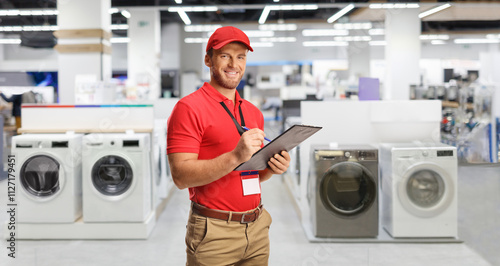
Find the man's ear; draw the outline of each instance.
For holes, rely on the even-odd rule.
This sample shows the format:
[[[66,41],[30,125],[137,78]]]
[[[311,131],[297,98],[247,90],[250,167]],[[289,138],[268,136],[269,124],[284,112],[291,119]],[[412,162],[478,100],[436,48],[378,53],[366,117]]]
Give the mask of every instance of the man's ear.
[[[209,55],[207,54],[206,53],[204,60],[206,66],[210,68],[212,65],[211,59]]]

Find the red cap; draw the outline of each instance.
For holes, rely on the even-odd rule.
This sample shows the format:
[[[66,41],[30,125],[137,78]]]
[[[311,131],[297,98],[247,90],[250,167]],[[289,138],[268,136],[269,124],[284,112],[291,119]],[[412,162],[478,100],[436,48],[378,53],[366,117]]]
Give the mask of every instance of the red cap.
[[[226,26],[217,29],[210,37],[207,44],[206,51],[208,52],[211,48],[216,49],[220,49],[227,44],[233,42],[240,42],[246,45],[249,50],[253,52],[253,48],[250,46],[250,42],[248,36],[244,32],[237,28],[230,26]]]

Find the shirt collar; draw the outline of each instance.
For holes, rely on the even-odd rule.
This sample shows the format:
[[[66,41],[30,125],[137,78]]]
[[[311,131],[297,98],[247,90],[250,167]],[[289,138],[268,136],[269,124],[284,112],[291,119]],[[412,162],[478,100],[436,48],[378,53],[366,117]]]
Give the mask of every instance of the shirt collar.
[[[222,102],[230,99],[228,99],[228,98],[223,95],[207,82],[206,81],[202,87],[203,91],[208,94],[211,98],[218,102]],[[236,89],[235,96],[235,101],[240,103],[241,105],[242,99]]]

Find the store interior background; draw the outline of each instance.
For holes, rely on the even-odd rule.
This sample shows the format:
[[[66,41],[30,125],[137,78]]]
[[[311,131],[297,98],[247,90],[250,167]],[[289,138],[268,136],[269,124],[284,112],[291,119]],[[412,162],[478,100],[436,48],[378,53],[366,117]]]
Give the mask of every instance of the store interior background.
[[[37,79],[50,82],[52,94],[41,89],[40,93],[46,97],[43,103],[78,104],[157,104],[186,95],[200,87],[209,77],[208,69],[203,64],[204,49],[208,35],[213,29],[187,33],[185,24],[176,12],[169,12],[167,7],[202,5],[227,5],[224,12],[187,12],[192,21],[192,26],[231,25],[253,34],[266,31],[262,26],[290,26],[293,30],[276,30],[267,40],[250,36],[255,52],[249,53],[245,76],[239,90],[241,95],[263,110],[269,136],[275,136],[298,120],[286,120],[288,112],[295,113],[297,106],[286,110],[286,101],[321,98],[326,101],[358,101],[357,95],[360,77],[376,78],[380,83],[380,100],[405,100],[397,93],[388,98],[384,82],[387,78],[387,50],[383,43],[386,11],[369,9],[370,1],[313,1],[328,6],[314,11],[271,11],[266,23],[260,25],[257,21],[266,4],[302,4],[309,1],[184,1],[181,5],[172,0],[150,1],[110,1],[111,7],[119,9],[110,16],[110,24],[130,27],[135,15],[157,13],[153,20],[157,23],[149,41],[141,40],[132,50],[129,31],[139,32],[141,28],[112,30],[110,60],[100,64],[105,68],[93,76],[83,75],[70,92],[61,87],[61,68],[60,53],[53,48],[34,48],[4,41],[0,46],[0,91],[8,94],[20,89],[34,90],[33,76],[43,74]],[[441,141],[459,146],[457,135],[467,139],[472,151],[494,146],[485,154],[469,156],[464,152],[460,158],[459,189],[459,239],[494,266],[500,263],[500,257],[496,253],[494,236],[498,236],[498,228],[500,200],[498,196],[500,170],[498,166],[500,129],[497,124],[500,113],[500,76],[491,73],[500,73],[500,4],[495,1],[451,1],[453,7],[422,19],[418,58],[418,65],[410,65],[412,81],[400,89],[406,99],[425,100],[444,100],[441,127]],[[303,30],[322,29],[333,29],[335,24],[360,23],[361,27],[368,22],[372,28],[349,30],[349,36],[369,36],[371,41],[348,41],[348,45],[332,46],[304,46],[306,41],[332,41],[332,36],[304,36]],[[9,103],[2,102],[2,115],[6,121],[3,133],[3,170],[7,169],[5,157],[10,153],[9,138],[14,136]],[[477,115],[472,120],[462,108],[468,109],[466,103],[458,104],[458,94],[454,101],[447,101],[448,88],[458,86],[463,93],[472,93],[481,103],[468,102]],[[56,1],[8,1],[0,9],[57,9]],[[51,15],[38,19],[32,17],[16,22],[7,16],[0,16],[0,26],[43,24],[58,25],[57,16]],[[152,57],[143,67],[152,69],[149,73],[133,68],[135,82],[126,82],[127,74],[134,66],[144,64],[136,57],[131,57],[139,51]],[[327,23],[326,19],[351,2],[357,4],[356,8],[333,24]],[[19,39],[20,32],[0,31],[0,39]],[[474,134],[466,134],[481,124],[491,125],[491,131]],[[441,1],[421,1],[421,11],[445,3]],[[292,192],[288,202],[293,210],[300,209]],[[132,18],[126,18],[122,13],[123,9],[129,11]],[[44,32],[41,41],[52,40]],[[100,73],[113,79],[100,80]],[[282,185],[288,189],[292,186],[285,180]],[[456,39],[469,39],[463,43],[457,43]],[[244,10],[246,3],[255,6]],[[476,43],[470,39],[488,40]],[[468,88],[475,88],[474,92],[467,92]],[[478,110],[484,111],[482,116],[478,116]],[[175,195],[171,202],[177,202]],[[144,51],[151,48],[150,54]]]

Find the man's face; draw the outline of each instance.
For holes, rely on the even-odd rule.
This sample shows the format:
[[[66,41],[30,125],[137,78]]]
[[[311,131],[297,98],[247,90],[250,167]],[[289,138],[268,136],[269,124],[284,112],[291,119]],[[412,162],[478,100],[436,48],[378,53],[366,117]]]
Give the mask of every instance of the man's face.
[[[205,63],[211,70],[211,75],[214,82],[219,86],[226,89],[235,89],[242,79],[246,66],[246,56],[248,52],[248,48],[243,44],[236,42],[232,42],[217,50],[214,48],[212,57],[207,55],[205,58]]]

